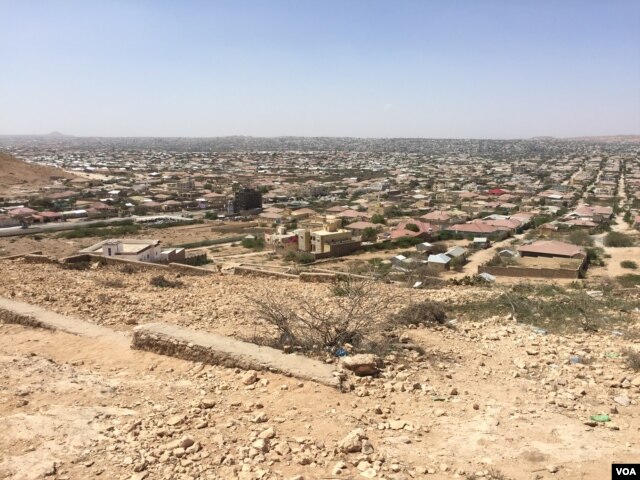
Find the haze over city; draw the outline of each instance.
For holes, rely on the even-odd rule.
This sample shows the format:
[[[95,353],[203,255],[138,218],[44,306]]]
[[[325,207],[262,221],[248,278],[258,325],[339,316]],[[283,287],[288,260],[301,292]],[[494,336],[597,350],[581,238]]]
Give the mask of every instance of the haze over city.
[[[81,136],[170,136],[207,137],[231,135],[468,138],[516,138],[640,134],[640,3],[636,1],[482,1],[431,2],[423,1],[270,1],[162,2],[152,1],[1,1],[0,14],[6,20],[0,33],[0,52],[3,74],[0,79],[0,134],[44,134],[54,131]]]

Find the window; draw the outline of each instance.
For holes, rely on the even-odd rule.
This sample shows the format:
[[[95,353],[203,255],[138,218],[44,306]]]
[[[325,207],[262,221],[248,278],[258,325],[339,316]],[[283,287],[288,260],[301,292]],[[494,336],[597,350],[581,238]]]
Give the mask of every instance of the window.
[[[112,256],[112,251],[110,247],[108,247],[108,256]]]

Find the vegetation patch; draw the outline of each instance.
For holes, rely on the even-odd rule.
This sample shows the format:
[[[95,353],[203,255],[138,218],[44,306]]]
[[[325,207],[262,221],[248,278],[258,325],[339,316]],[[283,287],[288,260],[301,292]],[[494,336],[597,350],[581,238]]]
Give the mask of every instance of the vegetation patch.
[[[135,224],[132,220],[123,220],[123,221],[107,224],[103,222],[99,222],[93,225],[76,228],[72,230],[62,232],[56,237],[67,239],[73,239],[89,237],[98,237],[102,238],[113,237],[119,237],[138,233],[142,228],[139,224]]]
[[[179,280],[172,280],[168,279],[163,275],[158,275],[150,278],[150,284],[155,287],[164,288],[179,288],[184,286],[183,282]]]
[[[627,274],[620,276],[616,277],[616,281],[624,288],[631,288],[640,285],[640,274],[633,274],[629,273],[631,274]]]
[[[631,310],[635,304],[633,299],[620,296],[613,296],[604,291],[602,296],[590,296],[585,289],[566,289],[561,286],[552,284],[533,284],[522,282],[509,287],[495,285],[483,296],[473,301],[460,302],[449,307],[450,313],[459,315],[471,320],[481,320],[491,316],[513,314],[517,321],[555,332],[568,332],[584,330],[590,331],[599,330],[611,323],[621,321],[624,313]]]
[[[254,250],[259,251],[259,250],[263,250],[265,246],[265,243],[263,238],[244,238],[241,242],[242,246],[245,248]]]
[[[604,239],[605,245],[609,247],[632,247],[634,244],[633,238],[626,234],[619,232],[614,232],[612,231],[607,234]]]

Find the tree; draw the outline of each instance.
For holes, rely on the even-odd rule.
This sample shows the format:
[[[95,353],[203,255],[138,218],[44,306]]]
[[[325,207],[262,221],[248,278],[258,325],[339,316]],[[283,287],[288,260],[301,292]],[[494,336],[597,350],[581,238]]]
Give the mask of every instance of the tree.
[[[377,232],[375,228],[371,227],[368,227],[364,229],[362,233],[361,238],[363,241],[374,241],[377,237]]]
[[[612,231],[607,234],[604,239],[605,245],[609,247],[632,247],[634,243],[633,238],[625,234],[620,232],[616,232]]]
[[[269,296],[257,299],[251,299],[258,317],[265,322],[271,335],[275,334],[271,345],[281,348],[288,346],[298,347],[305,351],[320,353],[342,347],[346,343],[351,344],[356,351],[371,351],[388,343],[383,334],[394,326],[393,312],[407,305],[407,298],[395,289],[391,289],[375,279],[360,279],[348,275],[329,290],[329,302],[326,295],[307,295],[297,298],[294,303],[287,294],[274,292]]]
[[[420,228],[416,224],[412,223],[409,223],[405,225],[405,229],[411,231],[418,233],[420,232]]]
[[[567,238],[569,242],[576,245],[585,246],[593,246],[593,240],[587,232],[583,230],[574,230],[570,232]]]
[[[371,222],[375,224],[384,224],[387,222],[382,214],[374,214],[371,219]]]

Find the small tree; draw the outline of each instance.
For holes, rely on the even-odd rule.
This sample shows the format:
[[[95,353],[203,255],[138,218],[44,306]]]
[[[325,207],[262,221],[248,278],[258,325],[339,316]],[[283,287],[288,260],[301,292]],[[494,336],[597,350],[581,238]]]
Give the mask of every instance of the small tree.
[[[374,241],[377,237],[377,232],[375,228],[371,227],[368,227],[364,229],[362,233],[361,238],[363,241]]]
[[[616,232],[612,231],[607,234],[604,239],[605,245],[609,247],[632,247],[634,243],[633,238],[628,235],[620,232]]]
[[[371,351],[384,343],[384,332],[390,329],[392,325],[391,312],[406,303],[401,293],[393,292],[383,284],[373,279],[364,279],[348,276],[330,289],[329,298],[325,295],[297,297],[294,303],[288,295],[274,292],[267,297],[252,300],[257,314],[267,325],[272,334],[275,333],[272,344],[280,349],[286,346],[299,347],[305,351],[318,353],[340,347],[346,343],[350,344],[358,351]]]
[[[416,224],[412,223],[408,223],[405,227],[406,230],[412,231],[417,233],[420,232],[420,228]]]
[[[386,221],[383,215],[379,214],[374,214],[371,219],[371,222],[375,224],[384,224],[387,222]]]
[[[593,246],[593,240],[588,233],[584,230],[574,230],[569,233],[568,237],[568,241],[576,245],[585,246]]]

